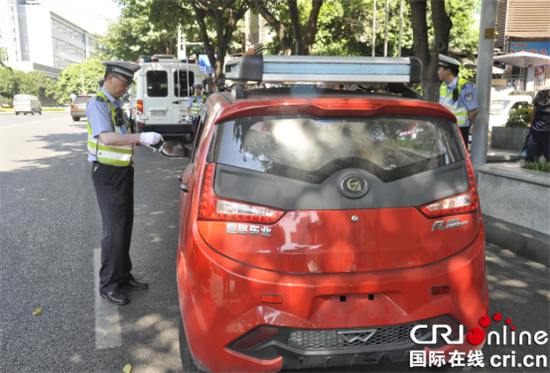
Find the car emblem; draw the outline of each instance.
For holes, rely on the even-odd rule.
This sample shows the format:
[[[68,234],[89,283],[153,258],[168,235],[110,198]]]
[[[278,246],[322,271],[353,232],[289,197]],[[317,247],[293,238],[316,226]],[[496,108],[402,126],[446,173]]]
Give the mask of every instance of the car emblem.
[[[340,183],[340,189],[343,194],[348,197],[354,198],[358,198],[364,196],[368,192],[369,186],[368,182],[362,177],[358,175],[354,174],[352,175],[348,175],[343,178]]]
[[[338,331],[338,334],[342,336],[348,343],[352,343],[358,340],[362,342],[366,342],[368,340],[376,333],[377,329],[365,329],[367,330],[362,330],[342,331]]]

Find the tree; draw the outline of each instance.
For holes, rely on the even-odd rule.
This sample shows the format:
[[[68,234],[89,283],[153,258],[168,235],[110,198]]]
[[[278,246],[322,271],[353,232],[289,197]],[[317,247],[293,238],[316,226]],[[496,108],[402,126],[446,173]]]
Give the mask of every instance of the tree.
[[[200,37],[203,43],[212,66],[215,66],[215,74],[218,78],[224,75],[223,68],[226,54],[234,32],[237,26],[237,22],[241,19],[250,7],[250,0],[189,0],[194,11],[194,18],[199,27],[200,33]],[[208,35],[207,19],[213,22],[215,30],[215,37]],[[216,43],[216,49],[212,46]]]
[[[261,1],[255,1],[254,5],[259,14],[265,19],[276,32],[283,49],[283,54],[287,55],[291,55],[291,46],[294,42],[296,55],[311,55],[317,32],[318,19],[323,4],[323,0],[313,0],[306,6],[300,3],[296,0],[286,0],[287,12],[281,8],[277,9],[277,5],[282,5],[282,3],[275,3],[274,10],[270,11],[266,5]],[[277,19],[274,14],[276,12],[290,19],[293,37],[291,37],[285,25]],[[309,15],[304,25],[302,18],[305,9]],[[302,5],[302,12],[299,6]]]
[[[42,97],[48,98],[52,98],[56,95],[57,91],[57,83],[53,80],[49,78],[44,74],[40,72],[36,71],[32,71],[27,73],[32,80],[33,84],[37,91],[37,96]]]
[[[169,54],[177,55],[177,43],[178,25],[182,25],[182,31],[186,36],[187,40],[198,40],[198,34],[192,26],[194,25],[193,12],[189,4],[175,0],[160,1],[148,0],[115,0],[122,9],[118,20],[110,24],[107,33],[98,38],[102,53],[112,58],[130,61],[136,61],[140,55]]]
[[[56,98],[63,103],[71,102],[70,93],[81,94],[82,93],[82,85],[81,70],[83,63],[84,89],[84,93],[95,93],[98,89],[97,79],[103,77],[105,74],[105,68],[100,57],[93,57],[79,63],[70,65],[60,74],[58,81],[58,91]]]

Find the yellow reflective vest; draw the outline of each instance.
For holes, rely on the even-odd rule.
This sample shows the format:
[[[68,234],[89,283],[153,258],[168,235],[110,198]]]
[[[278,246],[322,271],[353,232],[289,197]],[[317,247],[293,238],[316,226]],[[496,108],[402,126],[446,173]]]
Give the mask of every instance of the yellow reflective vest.
[[[116,146],[108,146],[102,143],[99,138],[94,138],[92,130],[89,121],[87,121],[88,139],[87,144],[88,152],[96,157],[99,163],[113,166],[126,167],[133,163],[134,145]],[[131,133],[130,125],[125,119],[123,123],[117,123],[116,116],[116,109],[110,101],[102,91],[99,91],[97,95],[93,97],[89,100],[100,99],[107,103],[111,112],[112,121],[111,126],[114,133]]]
[[[190,108],[190,115],[194,117],[195,117],[199,114],[201,106],[205,103],[206,99],[206,95],[203,94],[202,96],[202,100],[199,104],[196,93],[191,97],[193,98],[193,102]]]
[[[457,118],[457,124],[461,127],[467,126],[466,123],[468,119],[468,111],[466,106],[458,106],[460,99],[461,90],[466,83],[470,82],[460,76],[457,84],[458,94],[458,98],[455,102],[452,97],[454,92],[452,90],[448,95],[447,90],[447,86],[445,82],[442,83],[440,90],[440,103],[442,104],[454,113]]]

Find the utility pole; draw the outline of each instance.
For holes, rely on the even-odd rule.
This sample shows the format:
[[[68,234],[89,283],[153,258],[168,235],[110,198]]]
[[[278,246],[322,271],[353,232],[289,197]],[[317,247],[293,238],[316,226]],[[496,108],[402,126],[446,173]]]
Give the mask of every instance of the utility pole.
[[[491,86],[494,46],[495,30],[497,7],[497,0],[484,0],[482,4],[480,25],[478,58],[477,65],[476,92],[479,106],[477,118],[473,124],[473,129],[471,155],[472,164],[485,164],[487,159],[488,129]]]
[[[385,27],[385,32],[384,51],[384,57],[387,57],[387,51],[388,33],[388,26],[389,8],[389,0],[386,0],[386,8]]]
[[[372,40],[372,57],[375,57],[375,51],[376,33],[376,0],[374,0],[373,11],[373,21]]]
[[[398,51],[398,57],[401,57],[401,52],[402,36],[402,32],[403,14],[403,0],[400,0],[400,21],[399,32]]]

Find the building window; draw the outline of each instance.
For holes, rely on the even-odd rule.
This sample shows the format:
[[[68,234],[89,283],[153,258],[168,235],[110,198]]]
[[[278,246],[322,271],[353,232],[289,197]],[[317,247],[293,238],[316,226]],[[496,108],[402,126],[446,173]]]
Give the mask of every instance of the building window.
[[[52,29],[57,32],[61,33],[75,40],[80,42],[85,43],[85,35],[82,33],[53,19],[51,19]]]
[[[71,65],[75,63],[74,61],[70,61],[60,57],[54,56],[54,67],[64,69]]]
[[[85,50],[72,45],[55,38],[52,38],[53,44],[53,55],[62,58],[76,59],[78,61],[85,59]]]

